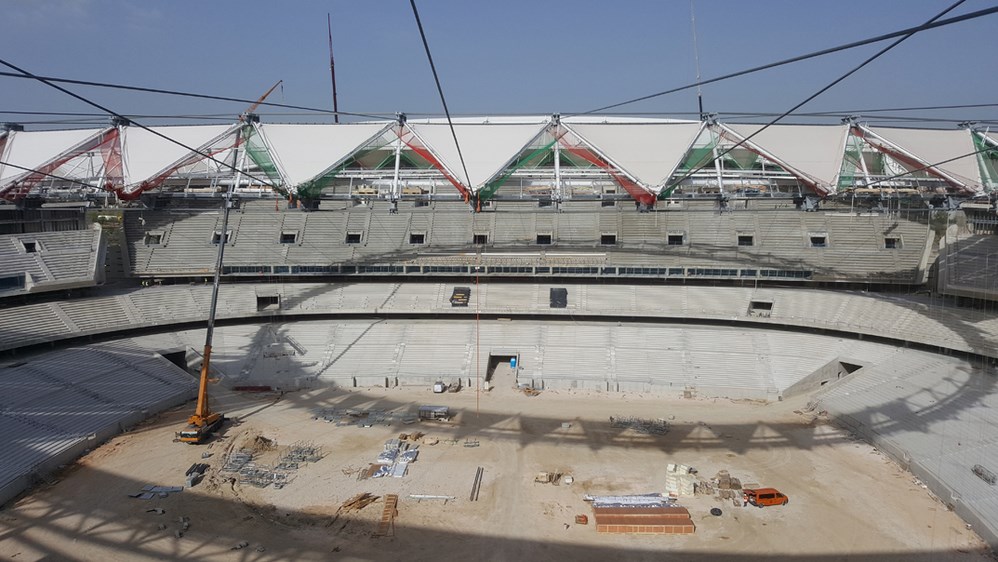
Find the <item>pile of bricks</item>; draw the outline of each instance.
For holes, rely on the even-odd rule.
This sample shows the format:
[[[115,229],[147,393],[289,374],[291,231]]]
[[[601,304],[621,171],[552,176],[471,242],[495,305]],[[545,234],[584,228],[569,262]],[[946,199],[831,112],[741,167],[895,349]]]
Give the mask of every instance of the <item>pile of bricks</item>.
[[[695,532],[695,526],[687,509],[683,507],[655,507],[651,506],[629,507],[606,507],[594,506],[593,510],[595,517],[597,532],[606,533],[637,534],[691,534]]]

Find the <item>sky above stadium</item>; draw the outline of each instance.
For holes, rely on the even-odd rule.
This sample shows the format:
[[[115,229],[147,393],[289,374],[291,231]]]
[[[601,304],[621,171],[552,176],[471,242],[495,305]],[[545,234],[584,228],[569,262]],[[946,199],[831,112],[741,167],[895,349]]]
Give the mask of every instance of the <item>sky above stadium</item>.
[[[443,114],[441,105],[408,0],[261,1],[257,0],[0,0],[6,47],[1,58],[36,74],[255,99],[280,79],[284,84],[267,101],[332,109],[326,13],[331,13],[340,110],[369,114]],[[416,0],[450,110],[454,114],[537,114],[582,112],[695,82],[690,1],[510,0],[494,2]],[[949,6],[950,0],[757,0],[694,0],[701,75],[705,79],[922,24]],[[854,112],[870,109],[998,103],[998,73],[994,72],[998,40],[998,14],[918,33],[800,110]],[[889,43],[883,42],[704,86],[704,109],[735,121],[739,113],[781,113],[811,95]],[[175,116],[222,114],[222,120],[244,111],[245,105],[78,86],[66,86],[122,114],[171,116],[148,123],[192,122]],[[0,76],[0,120],[32,123],[66,118],[11,114],[16,111],[93,113],[97,110],[39,83]],[[618,112],[669,114],[674,117],[695,118],[697,104],[695,88],[614,109]],[[998,107],[864,114],[868,121],[888,125],[882,115],[998,122]],[[289,110],[260,108],[265,120],[273,122],[328,120],[304,115],[275,115]],[[992,7],[994,2],[967,0],[944,18]],[[801,117],[786,122],[811,122]]]

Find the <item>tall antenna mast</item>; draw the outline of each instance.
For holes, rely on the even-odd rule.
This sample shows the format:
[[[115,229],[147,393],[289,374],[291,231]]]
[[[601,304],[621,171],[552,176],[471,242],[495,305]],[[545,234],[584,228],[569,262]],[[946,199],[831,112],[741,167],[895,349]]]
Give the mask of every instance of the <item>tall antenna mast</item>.
[[[702,97],[702,88],[700,84],[701,78],[697,40],[695,21],[694,4],[694,0],[690,0],[691,14],[691,23],[696,73],[698,107],[702,121],[704,118],[704,113]]]
[[[327,13],[327,24],[329,49],[330,69],[332,85],[334,119],[334,123],[339,123],[339,116],[337,98],[337,93],[335,75],[332,43],[331,28],[331,17],[330,13]]]

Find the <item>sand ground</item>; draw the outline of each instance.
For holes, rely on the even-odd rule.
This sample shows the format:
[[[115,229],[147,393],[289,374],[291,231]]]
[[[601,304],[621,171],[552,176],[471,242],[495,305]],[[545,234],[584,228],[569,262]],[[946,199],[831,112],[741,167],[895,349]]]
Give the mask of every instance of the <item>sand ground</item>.
[[[718,560],[743,558],[913,560],[992,560],[992,555],[978,536],[921,484],[878,451],[813,413],[802,412],[806,398],[770,404],[722,399],[690,399],[550,390],[528,398],[499,377],[492,391],[433,394],[426,388],[323,390],[279,395],[218,392],[220,409],[234,419],[214,442],[198,447],[171,442],[191,406],[170,411],[101,446],[0,513],[0,558],[15,560],[451,560]],[[598,535],[585,494],[625,494],[663,491],[666,464],[684,462],[708,478],[723,469],[744,481],[778,488],[791,498],[788,506],[759,509],[701,496],[681,498],[698,528],[688,536]],[[219,471],[228,451],[254,446],[258,435],[277,442],[277,449],[258,451],[258,463],[274,463],[282,447],[306,440],[322,447],[326,457],[300,468],[285,488],[258,488],[237,483]],[[459,413],[452,422],[341,427],[312,417],[317,408],[344,407],[414,412],[418,404],[444,404]],[[358,479],[358,473],[374,461],[386,440],[414,430],[441,439],[436,445],[420,445],[420,456],[405,478]],[[361,492],[400,497],[393,537],[372,537],[381,516],[382,500],[350,514],[336,513],[342,502]],[[185,470],[196,461],[210,463],[207,480],[183,492],[146,501],[127,497],[147,484],[183,486]],[[610,415],[668,420],[670,432],[656,437],[609,425]],[[539,470],[572,475],[572,484],[539,484],[532,481]],[[468,500],[478,466],[485,470],[478,502]],[[453,500],[414,500],[409,494],[452,496]],[[589,525],[575,525],[575,514],[590,514]],[[713,506],[724,510],[719,518],[708,514]]]

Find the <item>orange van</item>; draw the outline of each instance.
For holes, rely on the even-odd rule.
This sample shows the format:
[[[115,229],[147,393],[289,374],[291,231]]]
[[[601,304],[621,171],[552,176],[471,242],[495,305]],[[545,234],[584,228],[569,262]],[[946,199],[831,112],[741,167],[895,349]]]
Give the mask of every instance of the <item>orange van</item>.
[[[743,498],[746,505],[749,503],[761,508],[765,506],[780,505],[785,505],[790,501],[788,497],[774,488],[761,488],[757,489],[743,489]]]

